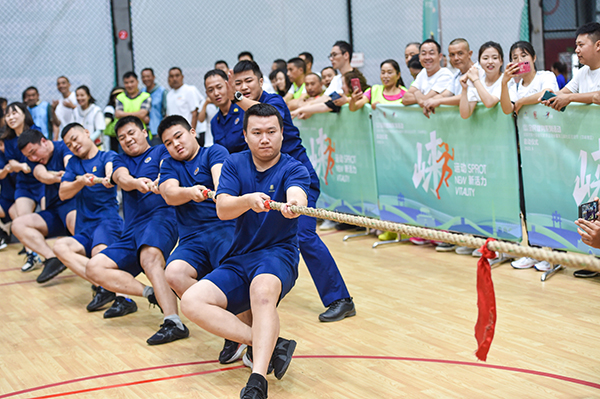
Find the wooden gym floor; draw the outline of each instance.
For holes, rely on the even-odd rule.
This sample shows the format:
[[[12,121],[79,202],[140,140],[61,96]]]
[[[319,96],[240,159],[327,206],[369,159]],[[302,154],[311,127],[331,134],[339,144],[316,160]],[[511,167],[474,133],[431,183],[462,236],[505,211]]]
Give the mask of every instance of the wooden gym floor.
[[[337,323],[320,323],[317,317],[324,309],[303,263],[296,286],[280,305],[281,335],[299,342],[293,362],[281,382],[270,376],[268,398],[600,398],[600,279],[575,279],[571,270],[561,271],[543,284],[536,270],[513,270],[508,263],[493,269],[498,311],[496,334],[486,363],[477,361],[473,353],[477,346],[473,334],[476,317],[476,258],[449,253],[438,253],[432,248],[399,243],[372,250],[373,236],[342,242],[343,232],[320,233],[337,260],[357,307],[357,316]],[[84,308],[91,299],[90,285],[67,272],[41,287],[34,281],[39,271],[21,273],[22,257],[16,254],[22,246],[15,244],[0,252],[0,398],[78,397],[84,398],[237,398],[251,371],[238,362],[224,367],[216,362],[223,341],[184,319],[192,334],[189,339],[150,348],[144,341],[156,331],[163,320],[159,308],[149,308],[145,299],[137,298],[138,312],[119,319],[104,320],[101,312],[90,314]]]

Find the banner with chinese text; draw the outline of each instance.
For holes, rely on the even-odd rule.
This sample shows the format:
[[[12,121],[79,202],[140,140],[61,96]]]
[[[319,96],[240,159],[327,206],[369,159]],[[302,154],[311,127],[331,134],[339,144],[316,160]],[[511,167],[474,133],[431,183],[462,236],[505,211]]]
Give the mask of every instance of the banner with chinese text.
[[[578,217],[578,205],[591,201],[600,194],[600,143],[598,107],[594,105],[580,105],[570,104],[565,112],[558,112],[541,105],[523,107],[519,113],[518,124],[522,164],[526,216],[529,244],[600,255],[600,250],[594,250],[582,242],[574,222]]]
[[[317,206],[323,208],[351,214],[378,217],[377,192],[372,133],[371,121],[369,115],[370,109],[366,107],[357,112],[350,112],[347,106],[344,106],[339,114],[316,114],[306,120],[294,120],[294,124],[299,128],[302,140],[315,170],[320,179],[321,187],[321,193]]]
[[[424,116],[420,107],[380,105],[372,115],[375,155],[381,219],[421,226],[517,241],[522,238],[520,219],[516,138],[513,117],[503,114],[499,106],[489,109],[479,106],[468,120],[463,120],[455,107],[439,107],[429,120]]]

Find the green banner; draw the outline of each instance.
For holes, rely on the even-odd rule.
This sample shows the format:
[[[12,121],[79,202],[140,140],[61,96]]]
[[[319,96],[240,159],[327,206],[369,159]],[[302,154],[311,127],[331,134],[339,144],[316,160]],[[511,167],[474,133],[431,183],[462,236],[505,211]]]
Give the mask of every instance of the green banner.
[[[295,120],[294,124],[299,128],[302,140],[315,170],[320,179],[321,187],[321,193],[317,206],[346,213],[375,217],[379,216],[373,145],[372,129],[369,116],[370,108],[366,107],[357,112],[350,112],[347,106],[344,106],[339,114],[317,114],[306,120]]]
[[[423,41],[429,39],[435,39],[439,44],[439,23],[440,19],[439,8],[439,0],[423,0]]]
[[[578,105],[570,104],[565,112],[558,112],[542,105],[528,106],[522,108],[518,117],[518,125],[522,164],[526,217],[530,244],[600,255],[600,250],[594,250],[582,242],[574,222],[578,217],[578,206],[600,195],[600,136],[597,131],[600,121],[597,105]]]
[[[379,106],[372,116],[376,166],[381,219],[515,241],[519,241],[522,237],[520,219],[516,138],[513,118],[503,114],[499,106],[489,109],[479,105],[469,120],[463,120],[455,107],[439,107],[431,118],[427,120],[419,106]]]

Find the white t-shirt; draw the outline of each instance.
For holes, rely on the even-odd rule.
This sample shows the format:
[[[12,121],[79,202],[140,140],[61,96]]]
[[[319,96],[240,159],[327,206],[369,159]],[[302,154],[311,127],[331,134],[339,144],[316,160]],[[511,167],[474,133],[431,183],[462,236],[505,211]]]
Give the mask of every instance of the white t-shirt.
[[[436,73],[428,77],[426,69],[422,69],[418,74],[415,80],[412,84],[412,86],[418,89],[422,93],[426,95],[432,90],[438,93],[441,93],[448,88],[454,77],[450,71],[446,68],[440,68]]]
[[[566,88],[573,93],[587,93],[596,91],[600,91],[600,67],[595,70],[591,70],[589,66],[585,65],[573,76],[572,80],[566,84]]]
[[[213,104],[209,104],[206,109],[206,120],[205,118],[206,127],[204,147],[208,147],[214,145],[214,140],[211,129],[211,124],[210,122],[218,112],[220,110]]]
[[[509,93],[510,99],[513,102],[540,92],[544,90],[549,89],[555,92],[559,91],[556,76],[551,71],[537,71],[535,76],[531,83],[527,86],[523,86],[520,78],[518,83],[513,79],[510,80],[507,85]]]
[[[61,123],[59,129],[59,137],[62,132],[63,128],[70,123],[75,122],[75,109],[70,108],[64,105],[64,102],[68,100],[74,105],[78,105],[76,99],[76,93],[72,91],[67,98],[61,98],[55,110],[56,115]]]
[[[460,72],[461,71],[457,69],[453,73],[453,79],[452,81],[447,88],[447,90],[448,90],[455,95],[460,95],[462,92],[462,86],[460,83],[460,79],[465,75]],[[483,70],[478,62],[476,62],[472,65],[475,65],[479,70],[480,77]],[[473,84],[469,80],[469,85]]]
[[[342,76],[339,72],[338,74],[334,76],[330,83],[329,87],[325,90],[324,94],[325,96],[329,96],[334,92],[341,94],[343,93],[342,82]]]
[[[482,84],[489,94],[499,99],[501,98],[502,80],[502,73],[500,76],[492,85],[488,86],[486,82],[486,76],[483,70],[480,70],[479,79]],[[479,93],[476,87],[469,81],[470,84],[467,91],[468,101],[475,101],[480,102],[481,100]]]
[[[263,78],[263,83],[262,87],[263,91],[264,91],[271,94],[276,94],[276,92],[272,84],[268,78]]]
[[[204,103],[206,100],[205,98],[195,86],[191,86],[195,89],[196,93],[197,98],[198,97],[199,101],[198,106],[198,110],[199,110],[203,107]],[[207,121],[201,122],[198,120],[195,128],[197,133],[198,134],[207,130]]]
[[[104,115],[100,107],[92,103],[86,110],[82,110],[79,104],[75,110],[75,122],[79,123],[85,127],[90,133],[90,137],[94,140],[100,136],[100,132],[106,128]]]
[[[193,86],[184,84],[176,90],[172,89],[167,92],[167,115],[182,115],[191,125],[192,119],[192,111],[199,109],[201,100],[199,96],[199,91]]]

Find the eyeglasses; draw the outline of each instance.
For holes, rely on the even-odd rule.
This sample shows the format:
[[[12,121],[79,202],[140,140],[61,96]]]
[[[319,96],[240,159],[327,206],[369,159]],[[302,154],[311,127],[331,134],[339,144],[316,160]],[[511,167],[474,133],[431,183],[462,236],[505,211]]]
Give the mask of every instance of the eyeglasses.
[[[340,55],[340,53],[333,53],[333,52],[329,54],[328,58],[333,58],[337,56],[338,55]]]

